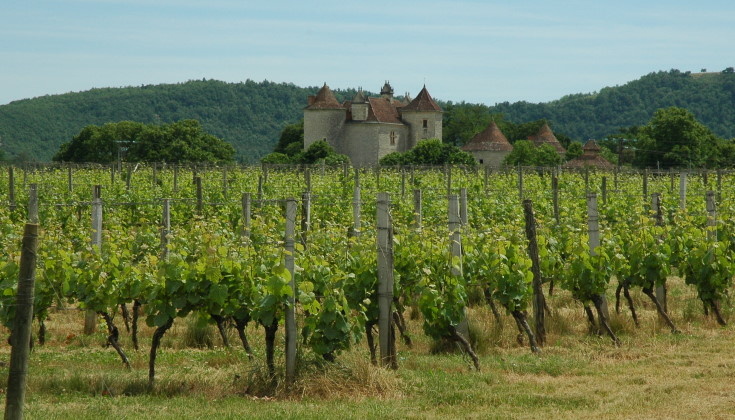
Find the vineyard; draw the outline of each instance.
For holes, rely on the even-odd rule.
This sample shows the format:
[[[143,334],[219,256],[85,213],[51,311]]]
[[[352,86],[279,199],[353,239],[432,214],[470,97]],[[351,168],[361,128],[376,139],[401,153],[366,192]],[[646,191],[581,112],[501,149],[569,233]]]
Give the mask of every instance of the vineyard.
[[[294,397],[317,371],[363,363],[369,383],[391,380],[391,371],[411,370],[411,353],[441,359],[441,353],[457,354],[452,368],[475,376],[506,362],[487,357],[489,352],[513,351],[527,364],[536,365],[569,339],[588,351],[638,354],[630,340],[630,330],[646,331],[662,340],[687,340],[695,324],[711,338],[730,337],[728,322],[735,258],[735,174],[723,171],[655,172],[572,172],[546,168],[514,168],[500,172],[476,168],[225,167],[119,166],[38,166],[8,168],[0,181],[0,316],[8,342],[12,342],[24,226],[29,221],[39,224],[29,375],[47,354],[83,347],[110,346],[89,356],[121,375],[137,375],[126,384],[91,391],[103,395],[164,395],[171,384],[169,372],[180,369],[170,353],[185,347],[183,330],[204,330],[211,324],[222,350],[210,350],[235,372],[234,393],[262,398]],[[203,377],[219,375],[216,366],[202,372]],[[496,349],[488,349],[487,336],[493,336]],[[10,351],[4,344],[1,359]],[[123,390],[137,385],[142,391]]]

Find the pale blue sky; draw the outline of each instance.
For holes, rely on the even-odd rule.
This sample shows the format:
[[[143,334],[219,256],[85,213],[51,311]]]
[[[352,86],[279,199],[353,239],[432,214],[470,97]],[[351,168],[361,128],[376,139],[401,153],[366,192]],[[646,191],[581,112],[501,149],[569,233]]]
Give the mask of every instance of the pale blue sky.
[[[293,83],[300,86],[329,85],[333,88],[359,87],[376,92],[389,79],[396,92],[416,94],[424,83],[436,99],[488,103],[511,101],[546,102],[567,94],[594,92],[606,86],[623,84],[651,72],[675,68],[684,71],[720,71],[735,64],[735,0],[602,1],[342,1],[130,0],[1,0],[0,5],[0,105],[17,99],[103,87],[137,86],[143,84],[173,83],[204,78],[235,82],[251,79]]]

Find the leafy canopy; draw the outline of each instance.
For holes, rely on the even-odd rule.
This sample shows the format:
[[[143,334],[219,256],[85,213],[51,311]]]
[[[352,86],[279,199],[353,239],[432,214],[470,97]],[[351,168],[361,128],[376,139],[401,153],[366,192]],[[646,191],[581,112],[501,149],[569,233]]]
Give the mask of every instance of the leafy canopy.
[[[124,161],[137,162],[167,162],[171,163],[192,162],[232,162],[236,151],[231,145],[212,135],[204,132],[197,120],[183,120],[175,123],[157,125],[126,121],[98,126],[91,125],[87,126],[69,142],[62,144],[59,150],[53,158],[53,161],[111,163],[124,156]]]
[[[468,153],[451,144],[444,143],[439,139],[427,139],[421,141],[413,148],[405,153],[395,152],[386,155],[380,161],[380,165],[436,165],[451,164],[470,165],[472,166],[476,164],[474,157]]]

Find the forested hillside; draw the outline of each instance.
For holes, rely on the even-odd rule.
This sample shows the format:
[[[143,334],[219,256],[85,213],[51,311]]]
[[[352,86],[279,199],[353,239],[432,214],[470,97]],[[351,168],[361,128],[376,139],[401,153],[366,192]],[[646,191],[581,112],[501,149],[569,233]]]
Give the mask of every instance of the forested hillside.
[[[93,89],[89,91],[21,100],[0,106],[0,138],[6,158],[49,161],[62,143],[67,142],[87,125],[130,120],[145,123],[167,123],[185,119],[198,119],[206,131],[230,143],[235,147],[238,161],[253,162],[274,149],[283,126],[300,120],[307,96],[315,93],[319,87],[299,87],[292,84],[248,81],[241,83],[229,83],[211,80],[202,80],[183,83],[134,87]],[[507,121],[518,123],[547,119],[555,131],[581,141],[616,133],[620,128],[645,124],[658,108],[676,106],[688,109],[717,135],[726,138],[735,137],[735,73],[729,72],[698,75],[673,70],[650,74],[622,86],[603,88],[599,93],[570,95],[549,103],[535,104],[526,102],[502,103],[491,106],[475,104],[438,102],[445,108],[445,141],[462,143],[475,131],[481,130],[490,114],[502,113]],[[339,100],[350,99],[355,90],[334,90]]]
[[[227,83],[210,79],[176,84],[152,85],[137,87],[95,89],[83,92],[49,96],[17,101],[0,107],[0,133],[6,158],[20,157],[46,161],[50,159],[62,143],[68,142],[86,126],[128,120],[146,123],[167,123],[187,119],[199,119],[205,131],[230,143],[235,147],[238,161],[252,162],[271,151],[283,126],[300,120],[308,95],[315,94],[317,87],[302,88],[289,84],[247,81],[243,83]],[[338,98],[344,94],[339,91],[335,91]]]
[[[719,136],[727,139],[735,137],[735,75],[730,68],[724,72],[697,74],[675,70],[653,73],[621,86],[604,88],[597,93],[569,95],[550,103],[534,104],[525,102],[501,103],[489,108],[491,113],[503,113],[508,121],[520,123],[544,118],[549,120],[554,131],[563,133],[577,140],[584,141],[590,138],[598,139],[613,133],[621,128],[645,124],[658,109],[673,106],[685,108],[692,112],[697,119]]]

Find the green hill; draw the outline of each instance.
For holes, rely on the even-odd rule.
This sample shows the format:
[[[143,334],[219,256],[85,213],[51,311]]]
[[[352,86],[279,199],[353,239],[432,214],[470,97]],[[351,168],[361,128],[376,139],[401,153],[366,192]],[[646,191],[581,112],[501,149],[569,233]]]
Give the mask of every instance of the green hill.
[[[238,161],[254,162],[273,149],[284,126],[299,120],[308,95],[316,94],[317,87],[298,87],[292,84],[248,81],[241,83],[229,83],[211,80],[202,80],[176,84],[150,85],[135,87],[95,89],[89,91],[48,96],[16,101],[0,106],[0,138],[7,158],[50,160],[61,144],[68,141],[86,125],[131,120],[145,123],[172,122],[184,119],[198,119],[206,131],[224,139],[236,148]],[[604,88],[598,93],[570,95],[549,103],[535,104],[526,102],[502,103],[481,108],[488,113],[503,113],[509,121],[520,123],[544,118],[549,120],[555,132],[563,133],[577,140],[602,137],[624,127],[646,123],[656,109],[671,106],[687,108],[720,137],[735,138],[735,73],[692,74],[673,71],[653,73],[621,86]],[[337,99],[350,99],[355,90],[336,91]],[[455,109],[465,104],[454,104]]]
[[[591,138],[598,139],[616,132],[621,128],[646,124],[657,109],[673,106],[685,108],[692,112],[698,120],[708,127],[718,136],[729,139],[735,137],[735,73],[728,71],[720,73],[703,73],[693,74],[676,70],[652,73],[621,86],[603,88],[598,93],[569,95],[550,103],[534,104],[525,102],[501,103],[489,108],[489,113],[503,113],[506,119],[515,123],[521,123],[545,118],[549,121],[554,131],[563,133],[576,140],[585,141]]]

